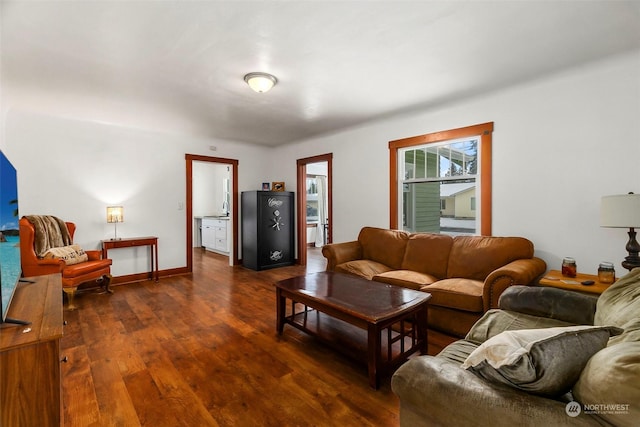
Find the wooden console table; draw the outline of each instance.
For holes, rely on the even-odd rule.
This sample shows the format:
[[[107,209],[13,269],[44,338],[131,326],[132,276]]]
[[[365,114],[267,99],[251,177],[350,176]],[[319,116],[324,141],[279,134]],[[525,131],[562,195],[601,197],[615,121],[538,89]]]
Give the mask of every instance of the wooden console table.
[[[60,357],[60,340],[63,334],[63,314],[61,278],[58,273],[30,278],[18,284],[7,317],[32,322],[28,325],[18,325],[5,323],[0,325],[0,426],[23,426],[60,427],[63,423],[61,383],[61,363],[67,360]]]
[[[124,238],[117,240],[102,240],[102,254],[103,258],[108,258],[108,249],[126,248],[142,246],[149,246],[151,251],[150,255],[151,263],[150,277],[152,280],[155,276],[155,281],[157,282],[159,278],[158,261],[158,238],[154,236],[150,236],[146,237],[140,237]]]

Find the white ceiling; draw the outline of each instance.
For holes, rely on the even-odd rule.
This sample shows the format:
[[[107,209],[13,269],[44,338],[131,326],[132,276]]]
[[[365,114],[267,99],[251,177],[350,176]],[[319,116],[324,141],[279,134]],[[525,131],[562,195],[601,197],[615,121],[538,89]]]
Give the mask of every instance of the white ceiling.
[[[1,1],[1,75],[5,101],[23,108],[46,109],[78,118],[126,125],[168,128],[213,137],[275,146],[396,114],[428,108],[536,78],[609,55],[640,48],[640,1],[597,1],[101,1]],[[280,82],[267,94],[253,93],[243,81],[244,73],[262,71],[274,74]]]

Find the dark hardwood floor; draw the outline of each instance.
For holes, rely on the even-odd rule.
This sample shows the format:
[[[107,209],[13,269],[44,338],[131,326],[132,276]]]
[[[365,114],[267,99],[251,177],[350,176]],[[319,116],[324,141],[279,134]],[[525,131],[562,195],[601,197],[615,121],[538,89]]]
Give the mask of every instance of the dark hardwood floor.
[[[63,366],[64,426],[398,426],[398,400],[390,389],[389,378],[384,379],[379,390],[375,391],[368,386],[366,363],[353,361],[326,347],[296,329],[286,326],[282,338],[276,334],[274,281],[324,269],[324,260],[317,249],[311,250],[307,268],[295,266],[257,272],[239,267],[228,267],[227,258],[197,249],[194,253],[194,274],[163,278],[157,283],[149,281],[117,286],[113,295],[103,295],[87,292],[77,296],[78,310],[65,312],[66,326],[61,345],[61,354],[69,359]]]

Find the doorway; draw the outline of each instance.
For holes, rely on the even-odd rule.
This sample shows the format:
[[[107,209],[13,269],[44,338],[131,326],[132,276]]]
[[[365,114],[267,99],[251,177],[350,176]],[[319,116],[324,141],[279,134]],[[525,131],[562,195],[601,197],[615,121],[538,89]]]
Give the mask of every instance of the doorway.
[[[220,206],[221,210],[227,209],[229,213],[229,221],[230,233],[229,231],[230,241],[228,244],[230,265],[235,265],[239,264],[238,250],[238,185],[238,160],[205,156],[186,154],[186,207],[187,267],[188,273],[193,271],[194,217],[193,203],[194,193],[193,185],[194,171],[194,162],[207,162],[213,164],[219,164],[229,166],[229,172],[231,177],[228,183],[229,193],[229,202],[224,206]]]
[[[332,242],[332,224],[333,220],[332,211],[332,153],[320,155],[297,160],[297,206],[298,228],[297,233],[298,263],[303,266],[307,265],[307,250],[311,243],[314,247]]]

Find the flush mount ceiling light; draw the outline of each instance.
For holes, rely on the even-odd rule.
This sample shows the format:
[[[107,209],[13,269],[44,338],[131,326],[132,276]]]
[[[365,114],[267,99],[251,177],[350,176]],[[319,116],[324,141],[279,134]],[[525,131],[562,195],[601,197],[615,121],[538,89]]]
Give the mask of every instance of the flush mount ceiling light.
[[[244,76],[245,81],[255,92],[262,93],[269,91],[277,82],[276,77],[272,75],[267,73],[257,72],[252,72]]]

